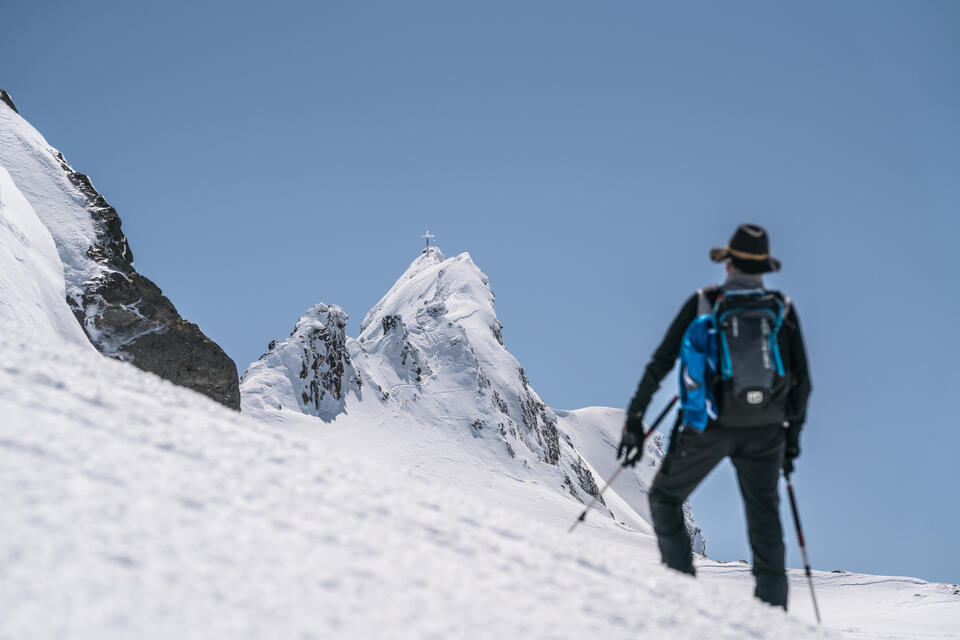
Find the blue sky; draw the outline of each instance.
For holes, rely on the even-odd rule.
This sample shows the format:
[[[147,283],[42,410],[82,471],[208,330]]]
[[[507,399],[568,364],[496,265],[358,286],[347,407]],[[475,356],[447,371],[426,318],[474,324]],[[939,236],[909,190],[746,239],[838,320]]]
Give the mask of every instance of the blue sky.
[[[955,462],[960,446],[955,404],[958,346],[948,321],[959,316],[955,243],[960,235],[960,5],[950,2],[639,3],[507,2],[208,3],[52,2],[5,3],[0,31],[0,81],[23,113],[119,210],[139,268],[235,359],[241,371],[316,301],[340,304],[351,316],[351,330],[417,254],[428,226],[449,256],[467,250],[491,278],[506,342],[545,401],[558,408],[627,404],[647,359],[683,300],[696,288],[722,277],[706,254],[744,220],[766,225],[785,268],[769,282],[794,297],[806,331],[815,387],[796,482],[815,566],[960,582]],[[740,500],[729,465],[723,466],[692,497],[715,559],[749,558]],[[801,564],[787,519],[790,565]]]

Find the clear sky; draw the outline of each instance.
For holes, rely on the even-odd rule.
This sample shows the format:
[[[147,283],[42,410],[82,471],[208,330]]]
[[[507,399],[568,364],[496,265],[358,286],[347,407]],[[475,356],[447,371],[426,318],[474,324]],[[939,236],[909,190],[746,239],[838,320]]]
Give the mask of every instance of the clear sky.
[[[957,392],[959,347],[952,323],[959,315],[956,255],[960,229],[960,2],[742,2],[219,2],[20,2],[4,0],[0,25],[0,81],[23,113],[119,210],[140,271],[157,282],[185,315],[225,348],[242,370],[316,301],[340,304],[351,316],[351,330],[416,256],[428,226],[448,256],[467,250],[490,277],[507,346],[522,362],[534,386],[551,407],[626,406],[645,363],[685,297],[723,274],[706,256],[744,220],[766,225],[785,268],[768,282],[793,296],[805,326],[815,388],[796,478],[813,563],[819,568],[908,575],[960,583]],[[725,465],[694,494],[693,505],[715,559],[749,558],[741,505],[731,470]],[[789,563],[801,564],[788,518]]]

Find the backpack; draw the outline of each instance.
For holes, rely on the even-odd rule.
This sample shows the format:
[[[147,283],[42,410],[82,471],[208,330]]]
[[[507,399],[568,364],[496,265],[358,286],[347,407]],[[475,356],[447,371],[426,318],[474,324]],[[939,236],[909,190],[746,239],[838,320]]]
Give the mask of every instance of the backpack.
[[[685,332],[680,348],[680,395],[683,425],[703,430],[711,419],[724,426],[745,427],[781,424],[785,421],[789,382],[779,349],[779,333],[790,304],[781,294],[760,289],[721,291],[711,307],[703,290],[698,291],[698,315]]]

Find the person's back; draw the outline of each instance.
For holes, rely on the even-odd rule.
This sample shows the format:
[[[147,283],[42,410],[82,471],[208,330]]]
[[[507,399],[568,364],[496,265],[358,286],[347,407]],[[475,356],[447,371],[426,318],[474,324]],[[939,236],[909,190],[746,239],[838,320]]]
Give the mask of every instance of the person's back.
[[[787,475],[793,471],[793,461],[799,454],[799,434],[805,420],[807,402],[811,387],[799,317],[790,299],[776,292],[765,292],[762,273],[779,270],[780,262],[770,256],[766,231],[757,225],[740,225],[727,247],[711,249],[711,260],[726,263],[727,279],[723,285],[700,290],[687,300],[650,361],[629,406],[620,453],[628,464],[635,463],[643,449],[643,417],[650,399],[682,351],[685,335],[696,319],[718,308],[724,297],[762,295],[777,301],[770,323],[763,322],[763,340],[772,335],[774,359],[762,344],[763,367],[776,370],[772,375],[780,389],[771,400],[760,390],[745,392],[742,410],[734,411],[735,398],[720,390],[724,382],[737,374],[729,371],[730,348],[726,338],[740,335],[735,321],[732,328],[720,326],[715,317],[707,318],[711,332],[719,336],[715,350],[724,352],[711,357],[710,395],[702,425],[691,406],[680,412],[672,435],[668,452],[648,494],[653,522],[664,565],[694,575],[690,539],[684,523],[682,504],[709,472],[726,457],[730,457],[736,470],[746,512],[756,586],[755,596],[766,602],[786,608],[787,598],[783,536],[779,516],[779,478],[781,467]],[[691,379],[691,390],[699,385]]]

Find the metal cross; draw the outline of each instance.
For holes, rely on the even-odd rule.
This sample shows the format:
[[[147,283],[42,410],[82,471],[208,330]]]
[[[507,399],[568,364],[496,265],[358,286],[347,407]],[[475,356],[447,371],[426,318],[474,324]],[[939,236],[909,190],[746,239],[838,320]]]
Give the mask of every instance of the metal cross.
[[[420,236],[421,238],[425,238],[426,240],[426,248],[428,249],[430,246],[430,240],[436,237],[436,236],[430,233],[429,229],[428,229],[425,234]]]

